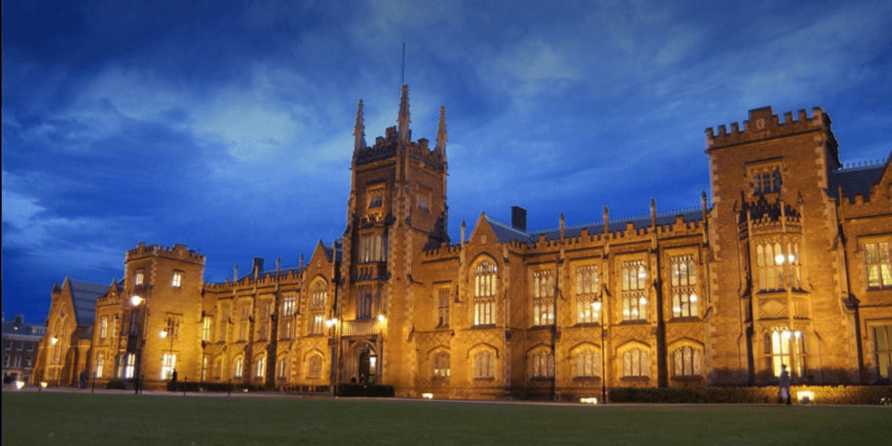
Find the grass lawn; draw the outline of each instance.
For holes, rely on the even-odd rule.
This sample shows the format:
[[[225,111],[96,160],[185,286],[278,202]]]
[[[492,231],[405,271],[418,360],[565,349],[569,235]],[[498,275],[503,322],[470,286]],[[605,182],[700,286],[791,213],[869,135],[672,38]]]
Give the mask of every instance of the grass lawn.
[[[57,445],[180,445],[415,444],[479,445],[563,444],[734,445],[793,445],[888,444],[892,435],[892,409],[880,407],[643,406],[604,406],[594,407],[455,403],[416,401],[351,400],[306,400],[287,398],[132,396],[115,394],[29,393],[4,392],[2,396],[2,442],[4,446]]]

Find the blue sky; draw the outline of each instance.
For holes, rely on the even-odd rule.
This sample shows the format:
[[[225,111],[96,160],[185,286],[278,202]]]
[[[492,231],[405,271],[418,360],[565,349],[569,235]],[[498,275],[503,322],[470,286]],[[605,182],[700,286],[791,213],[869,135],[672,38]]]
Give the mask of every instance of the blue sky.
[[[555,227],[562,211],[571,225],[599,221],[605,203],[615,218],[645,215],[654,196],[660,211],[699,206],[699,191],[709,189],[703,129],[745,119],[748,109],[771,104],[777,112],[822,106],[832,117],[844,162],[885,159],[892,145],[892,2],[873,2],[586,2],[234,2],[53,2],[4,1],[3,5],[2,194],[3,311],[8,318],[17,312],[36,322],[45,318],[51,286],[66,276],[104,283],[121,276],[124,251],[140,241],[165,244],[184,243],[208,256],[206,280],[223,281],[237,262],[245,272],[253,255],[291,265],[319,239],[331,241],[343,233],[356,100],[365,99],[368,141],[395,123],[398,105],[401,42],[406,41],[414,136],[435,138],[437,107],[445,104],[448,114],[450,231],[455,235],[462,218],[472,223],[481,211],[507,221],[512,203],[528,207],[531,228]]]

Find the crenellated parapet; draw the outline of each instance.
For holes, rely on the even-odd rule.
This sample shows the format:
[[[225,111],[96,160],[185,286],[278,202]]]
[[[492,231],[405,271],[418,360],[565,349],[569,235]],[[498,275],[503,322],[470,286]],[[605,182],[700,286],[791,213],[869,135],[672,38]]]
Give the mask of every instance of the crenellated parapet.
[[[166,247],[161,245],[150,245],[140,242],[137,247],[128,251],[125,258],[126,262],[141,258],[153,256],[175,260],[186,261],[203,265],[205,264],[205,256],[196,251],[189,249],[184,244],[176,244],[170,247]]]
[[[831,119],[820,107],[813,107],[812,116],[808,116],[806,110],[800,109],[795,119],[792,112],[784,113],[783,122],[772,111],[771,106],[749,110],[749,119],[743,122],[742,128],[738,122],[730,123],[730,129],[724,125],[720,125],[716,128],[710,127],[705,130],[707,150],[717,148],[773,138],[798,134],[821,129],[830,129]]]
[[[268,271],[260,272],[256,278],[252,275],[248,275],[240,278],[236,281],[228,280],[224,282],[210,283],[205,283],[205,289],[211,291],[230,291],[243,288],[261,287],[274,286],[278,284],[287,284],[298,283],[303,282],[304,268],[289,268],[277,271]]]

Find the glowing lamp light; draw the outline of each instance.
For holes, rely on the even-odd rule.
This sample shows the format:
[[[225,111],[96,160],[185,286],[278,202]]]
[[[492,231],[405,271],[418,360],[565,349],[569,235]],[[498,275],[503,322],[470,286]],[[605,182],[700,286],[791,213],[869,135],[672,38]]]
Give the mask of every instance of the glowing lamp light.
[[[57,344],[59,340],[58,337],[54,336],[50,338],[50,344],[54,346],[55,345]]]
[[[691,294],[689,298],[689,299],[691,303],[695,303],[698,301],[699,297],[695,294]]]
[[[782,254],[777,254],[775,257],[775,263],[778,265],[782,265],[785,261],[786,257]]]
[[[422,393],[422,398],[428,400],[432,400],[433,398],[433,393]]]
[[[647,302],[647,298],[642,296],[642,297],[639,298],[639,304],[642,305],[647,305],[648,301]]]
[[[601,301],[594,301],[592,304],[593,311],[598,312],[600,312],[602,305]]]
[[[41,389],[43,389],[47,388],[48,384],[48,382],[46,381],[41,381],[39,384]]]
[[[24,388],[25,386],[25,382],[21,380],[17,380],[16,382],[15,380],[15,386],[17,390],[20,390]]]
[[[142,304],[144,300],[145,299],[138,295],[132,295],[130,299],[130,303],[133,307],[137,307]]]
[[[165,329],[163,329],[159,332],[159,336],[163,339],[165,339],[168,335],[168,331]]]
[[[386,316],[382,314],[379,314],[377,317],[378,322],[384,323],[385,321],[386,323]]]
[[[814,403],[815,399],[815,395],[813,391],[807,390],[801,390],[797,392],[797,401],[801,404],[809,404]]]
[[[797,330],[793,332],[794,337],[798,340],[799,339],[800,339],[802,335],[801,331]]]
[[[336,320],[332,318],[325,321],[326,326],[329,328],[335,325],[336,321]]]
[[[579,403],[584,404],[594,405],[598,404],[598,398],[594,397],[582,397],[584,398],[580,398]]]
[[[796,258],[794,254],[789,254],[787,258],[788,263],[792,264],[795,262]]]

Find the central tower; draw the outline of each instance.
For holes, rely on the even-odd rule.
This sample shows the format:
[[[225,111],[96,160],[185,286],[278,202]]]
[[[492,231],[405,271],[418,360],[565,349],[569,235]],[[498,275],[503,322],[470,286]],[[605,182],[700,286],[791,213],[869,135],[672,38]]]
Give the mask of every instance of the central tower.
[[[414,256],[425,248],[448,242],[447,227],[446,181],[447,173],[445,108],[441,106],[436,144],[431,148],[427,138],[412,140],[408,85],[403,84],[396,126],[387,128],[383,137],[377,137],[370,147],[365,140],[363,100],[359,100],[354,131],[355,140],[351,168],[351,186],[347,209],[347,222],[343,240],[343,260],[341,264],[342,289],[337,310],[343,323],[339,341],[338,382],[376,383],[393,385],[398,395],[412,388],[415,358],[411,342],[415,284],[412,273],[417,260]]]

